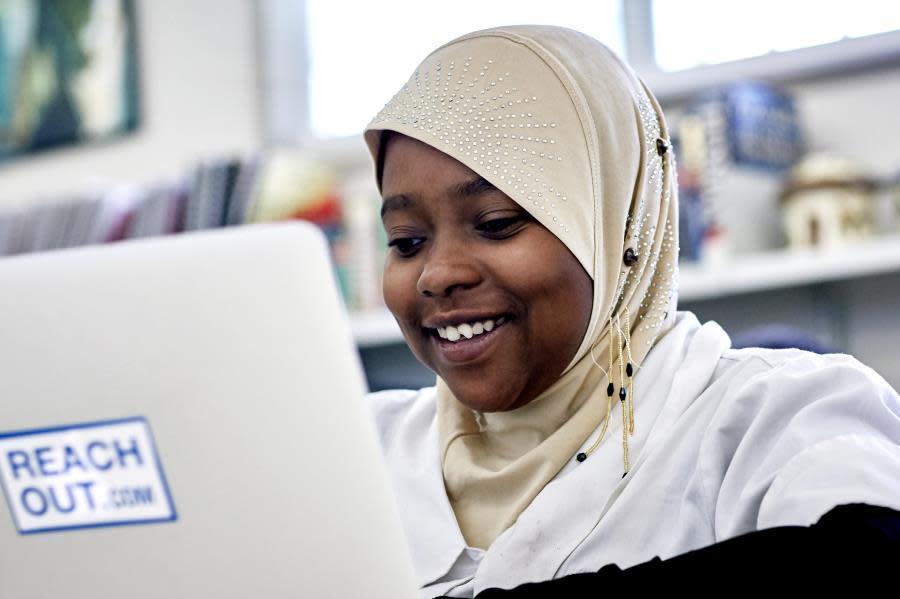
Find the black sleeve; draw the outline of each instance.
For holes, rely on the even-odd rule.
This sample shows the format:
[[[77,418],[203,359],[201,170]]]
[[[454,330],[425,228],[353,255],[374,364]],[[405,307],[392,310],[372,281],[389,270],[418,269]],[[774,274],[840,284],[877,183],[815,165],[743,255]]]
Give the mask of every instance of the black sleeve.
[[[793,526],[779,527],[753,532],[665,560],[656,557],[649,561],[623,570],[614,564],[607,565],[595,573],[576,574],[545,582],[525,584],[510,590],[488,589],[477,595],[478,599],[525,599],[543,597],[594,598],[617,592],[665,591],[682,590],[705,594],[730,594],[759,589],[772,593],[786,588],[809,590],[832,590],[850,583],[856,590],[875,584],[896,589],[900,579],[900,512],[888,508],[863,504],[849,504],[834,508],[811,527]]]

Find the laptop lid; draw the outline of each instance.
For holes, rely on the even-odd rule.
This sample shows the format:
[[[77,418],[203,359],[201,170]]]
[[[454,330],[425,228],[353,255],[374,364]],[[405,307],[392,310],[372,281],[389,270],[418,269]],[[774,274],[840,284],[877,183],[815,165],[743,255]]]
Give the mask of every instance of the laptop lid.
[[[413,597],[416,588],[405,543],[364,394],[363,378],[322,235],[311,225],[296,223],[239,228],[0,260],[0,479],[7,514],[0,514],[0,597]]]

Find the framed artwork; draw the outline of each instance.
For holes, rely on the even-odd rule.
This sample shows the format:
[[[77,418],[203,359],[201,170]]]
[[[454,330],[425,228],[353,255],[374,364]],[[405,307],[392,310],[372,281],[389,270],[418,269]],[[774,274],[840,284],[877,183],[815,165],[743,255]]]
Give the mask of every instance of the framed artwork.
[[[89,143],[116,137],[137,129],[139,113],[134,0],[0,0],[0,161],[62,145]]]

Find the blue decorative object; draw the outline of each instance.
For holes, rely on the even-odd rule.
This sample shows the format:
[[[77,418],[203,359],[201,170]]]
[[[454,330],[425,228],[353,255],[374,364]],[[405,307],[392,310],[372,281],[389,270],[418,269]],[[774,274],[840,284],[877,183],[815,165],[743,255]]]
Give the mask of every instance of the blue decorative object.
[[[739,82],[702,96],[694,110],[703,111],[719,111],[724,118],[725,124],[723,141],[728,153],[729,163],[738,166],[747,166],[776,171],[782,171],[790,167],[803,153],[804,145],[798,117],[793,98],[787,93],[768,84],[756,82]]]

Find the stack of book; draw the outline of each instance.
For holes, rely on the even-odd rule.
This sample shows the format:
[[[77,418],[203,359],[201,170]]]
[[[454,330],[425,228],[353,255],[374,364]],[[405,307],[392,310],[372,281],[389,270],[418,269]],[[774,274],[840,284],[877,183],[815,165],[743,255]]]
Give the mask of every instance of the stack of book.
[[[0,257],[28,253],[262,222],[295,219],[309,220],[321,227],[331,244],[337,275],[348,306],[353,309],[369,309],[380,301],[380,268],[385,248],[378,215],[378,192],[367,176],[365,186],[359,178],[341,178],[329,166],[302,155],[281,152],[262,158],[214,160],[198,165],[178,182],[144,187],[120,186],[101,192],[0,212]]]
[[[119,186],[104,192],[40,204],[32,207],[0,213],[0,256],[26,253],[177,233],[184,231],[222,227],[247,222],[257,177],[256,161],[227,160],[210,162],[196,167],[186,182],[142,188],[131,186]]]

